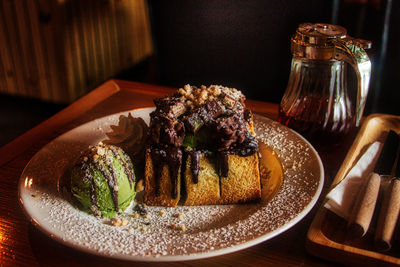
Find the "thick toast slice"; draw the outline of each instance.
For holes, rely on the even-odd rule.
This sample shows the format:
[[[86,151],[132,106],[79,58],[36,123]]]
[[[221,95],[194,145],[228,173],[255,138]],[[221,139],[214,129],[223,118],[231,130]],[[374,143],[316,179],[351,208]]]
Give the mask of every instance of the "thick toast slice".
[[[218,175],[215,170],[214,164],[208,159],[204,153],[202,153],[198,156],[200,157],[199,164],[199,170],[198,179],[197,183],[194,183],[191,165],[191,155],[189,154],[186,162],[186,166],[184,178],[185,185],[186,191],[186,198],[184,204],[189,206],[196,205],[201,205],[218,204],[220,200],[220,179]]]
[[[145,186],[144,201],[147,205],[156,206],[165,206],[176,207],[179,201],[180,197],[180,188],[181,184],[180,179],[180,175],[178,175],[177,182],[177,194],[176,198],[172,198],[172,192],[174,188],[171,181],[169,168],[166,163],[162,168],[160,183],[160,193],[158,197],[156,194],[156,181],[154,175],[154,168],[152,159],[149,151],[147,149],[145,159],[146,159],[145,170]]]
[[[249,202],[261,199],[261,192],[258,154],[256,153],[250,156],[244,157],[236,155],[228,155],[228,162],[229,169],[227,177],[219,177],[215,168],[215,164],[208,159],[204,153],[200,154],[199,171],[197,183],[194,183],[193,178],[190,154],[186,162],[186,166],[183,178],[178,178],[178,188],[181,188],[180,182],[185,183],[186,197],[184,204],[188,206],[201,205],[224,204],[232,204]],[[155,183],[151,159],[148,152],[146,155],[146,181],[145,200],[146,204],[156,206],[175,206],[179,203],[180,193],[176,199],[171,198],[172,185],[169,176],[169,171],[166,164],[163,168],[162,175],[160,182],[160,196],[155,196]]]
[[[259,170],[259,166],[258,153],[254,153],[254,154],[246,157],[242,157],[238,155],[228,155],[228,163],[229,169],[227,177],[221,177],[221,193],[220,204],[228,204],[241,203],[259,200],[261,197],[261,190]]]

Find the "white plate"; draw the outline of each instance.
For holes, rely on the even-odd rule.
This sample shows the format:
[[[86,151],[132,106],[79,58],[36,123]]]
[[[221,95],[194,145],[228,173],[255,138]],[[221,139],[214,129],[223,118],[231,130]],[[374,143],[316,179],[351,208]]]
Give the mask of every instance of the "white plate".
[[[109,125],[117,125],[119,116],[128,114],[128,111],[100,118],[82,125],[60,136],[44,147],[33,157],[24,170],[19,181],[19,197],[26,214],[37,227],[52,238],[68,246],[97,255],[127,260],[150,261],[172,261],[198,259],[230,253],[249,247],[277,236],[297,223],[309,212],[316,202],[322,189],[324,177],[323,167],[319,156],[310,144],[301,136],[285,127],[264,117],[256,115],[254,119],[256,132],[259,139],[275,151],[280,159],[284,170],[284,180],[279,192],[270,202],[263,201],[259,203],[235,205],[220,205],[189,207],[180,206],[176,208],[148,207],[150,218],[137,218],[127,215],[128,225],[118,227],[112,226],[104,220],[88,215],[74,207],[61,195],[60,178],[82,151],[90,145],[106,139],[105,133],[111,131]],[[148,123],[152,107],[130,111],[134,117],[141,117]],[[185,232],[173,229],[172,224],[187,226]],[[186,214],[183,219],[176,218],[178,213]],[[166,213],[161,215],[161,209]]]

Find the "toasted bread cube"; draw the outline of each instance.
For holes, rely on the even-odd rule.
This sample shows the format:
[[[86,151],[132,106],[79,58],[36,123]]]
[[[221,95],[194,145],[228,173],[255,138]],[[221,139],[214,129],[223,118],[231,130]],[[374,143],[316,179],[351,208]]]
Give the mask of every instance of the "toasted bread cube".
[[[193,181],[191,165],[191,155],[188,156],[186,163],[185,177],[184,177],[186,188],[186,193],[187,197],[184,204],[189,206],[196,205],[206,205],[215,204],[219,203],[220,197],[220,186],[219,181],[220,179],[214,168],[214,164],[211,162],[209,160],[204,153],[200,153],[199,169],[198,182],[195,184]]]
[[[246,157],[242,157],[238,155],[228,155],[228,163],[229,169],[227,177],[221,177],[221,196],[220,203],[224,204],[243,203],[257,200],[261,198],[261,190],[259,168],[258,152]]]
[[[169,169],[167,164],[164,164],[161,175],[160,182],[160,195],[156,197],[156,183],[154,175],[154,168],[152,160],[149,149],[146,153],[145,178],[145,188],[144,201],[147,205],[154,206],[165,206],[176,207],[179,201],[180,197],[180,175],[178,175],[177,184],[177,198],[172,198],[172,193],[173,187],[171,182]],[[180,168],[178,173],[180,174]]]

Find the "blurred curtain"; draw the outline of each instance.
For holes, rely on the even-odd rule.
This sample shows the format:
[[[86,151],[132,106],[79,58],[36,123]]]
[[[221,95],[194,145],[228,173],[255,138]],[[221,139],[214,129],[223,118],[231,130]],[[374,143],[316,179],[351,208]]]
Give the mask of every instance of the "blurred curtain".
[[[2,0],[0,6],[0,92],[5,93],[30,97],[56,102],[70,102],[81,96],[109,78],[149,56],[153,53],[151,34],[147,3],[145,0],[91,0],[87,1],[73,0]]]

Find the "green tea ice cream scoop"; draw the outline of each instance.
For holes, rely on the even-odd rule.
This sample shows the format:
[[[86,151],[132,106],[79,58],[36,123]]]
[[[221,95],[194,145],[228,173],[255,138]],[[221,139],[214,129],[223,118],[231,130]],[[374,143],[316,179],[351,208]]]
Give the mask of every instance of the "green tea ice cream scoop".
[[[98,145],[89,147],[89,149],[83,153],[78,162],[71,171],[71,190],[73,198],[77,201],[78,206],[83,210],[96,216],[109,217],[113,217],[127,208],[135,196],[135,183],[136,179],[132,163],[130,158],[121,148],[110,145],[106,145],[101,142]]]

